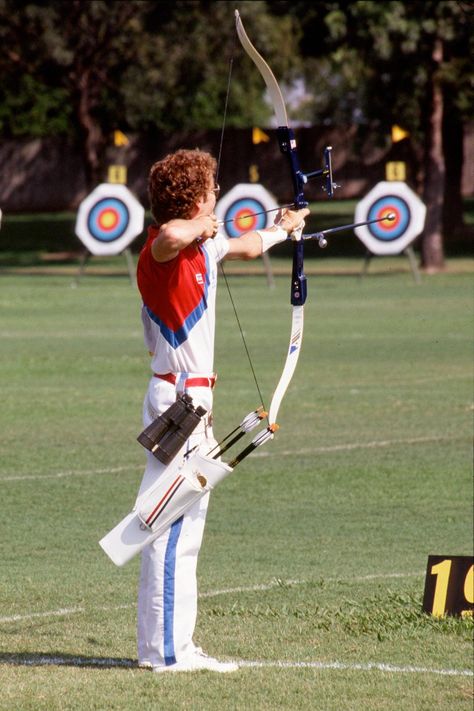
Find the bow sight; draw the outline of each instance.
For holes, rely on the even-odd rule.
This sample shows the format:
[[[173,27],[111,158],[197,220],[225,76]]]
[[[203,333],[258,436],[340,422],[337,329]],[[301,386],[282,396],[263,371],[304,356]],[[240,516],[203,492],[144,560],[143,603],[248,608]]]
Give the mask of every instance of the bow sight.
[[[333,181],[332,162],[332,146],[327,146],[324,150],[324,168],[308,172],[303,172],[300,167],[296,146],[296,141],[293,129],[288,126],[278,126],[277,133],[278,143],[282,153],[287,156],[290,164],[294,195],[294,205],[298,210],[305,207],[309,204],[304,195],[304,189],[309,180],[321,176],[324,178],[323,189],[327,194],[328,197],[332,198],[337,187],[341,187]]]
[[[301,173],[300,179],[303,186],[307,183],[309,179],[322,176],[324,178],[323,189],[327,194],[328,197],[332,198],[336,189],[341,186],[333,181],[332,162],[332,146],[327,146],[324,150],[324,168],[306,173]]]

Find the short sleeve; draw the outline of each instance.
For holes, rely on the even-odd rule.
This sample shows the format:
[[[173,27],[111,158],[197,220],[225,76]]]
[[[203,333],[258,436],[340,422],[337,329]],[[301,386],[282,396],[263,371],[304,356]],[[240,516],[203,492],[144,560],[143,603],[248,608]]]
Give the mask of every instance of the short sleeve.
[[[225,236],[219,233],[212,239],[207,239],[202,243],[202,247],[214,258],[216,262],[220,262],[225,257],[229,250],[229,240]]]

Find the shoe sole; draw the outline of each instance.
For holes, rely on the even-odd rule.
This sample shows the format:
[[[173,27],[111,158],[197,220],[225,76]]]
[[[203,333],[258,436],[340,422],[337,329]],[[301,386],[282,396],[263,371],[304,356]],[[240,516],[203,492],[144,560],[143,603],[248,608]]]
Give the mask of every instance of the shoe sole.
[[[221,669],[209,666],[181,666],[179,663],[168,666],[164,666],[152,667],[152,671],[155,673],[177,673],[184,672],[191,673],[189,672],[209,671],[217,673],[231,673],[239,670],[238,665],[229,665],[229,668]]]

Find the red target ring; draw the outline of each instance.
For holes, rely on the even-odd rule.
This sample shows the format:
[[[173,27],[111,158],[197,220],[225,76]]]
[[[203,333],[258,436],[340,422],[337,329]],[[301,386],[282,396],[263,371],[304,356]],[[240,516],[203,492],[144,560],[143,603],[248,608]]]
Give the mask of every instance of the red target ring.
[[[379,229],[387,231],[388,234],[392,229],[396,229],[399,225],[401,220],[401,216],[399,210],[392,207],[385,206],[378,210],[376,218],[384,221],[379,223]],[[390,220],[386,219],[391,216]]]
[[[103,231],[113,231],[119,222],[119,216],[116,210],[110,209],[106,209],[98,218],[98,223],[100,227]]]
[[[241,183],[235,186],[218,201],[215,212],[222,224],[223,230],[229,238],[239,237],[246,232],[265,229],[269,223],[273,225],[274,213],[278,209],[276,199],[260,184]]]

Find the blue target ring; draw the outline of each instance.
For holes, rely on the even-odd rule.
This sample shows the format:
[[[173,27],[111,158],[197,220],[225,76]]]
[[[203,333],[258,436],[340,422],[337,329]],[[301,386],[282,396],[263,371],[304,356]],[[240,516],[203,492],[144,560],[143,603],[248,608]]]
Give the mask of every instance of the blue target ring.
[[[262,203],[255,199],[246,197],[235,201],[231,205],[226,211],[224,216],[225,230],[230,238],[238,237],[247,232],[266,228],[267,216],[265,213],[265,208]]]
[[[87,227],[92,237],[102,242],[111,242],[120,238],[124,233],[129,225],[130,220],[130,216],[128,208],[124,202],[117,198],[103,198],[96,203],[91,210],[87,218]]]
[[[384,217],[391,213],[395,215],[395,219],[391,221],[385,221],[367,226],[370,233],[377,239],[386,242],[397,240],[405,233],[410,223],[411,218],[411,214],[409,206],[403,198],[393,195],[386,195],[374,202],[370,208],[367,217],[368,220],[379,219]]]

